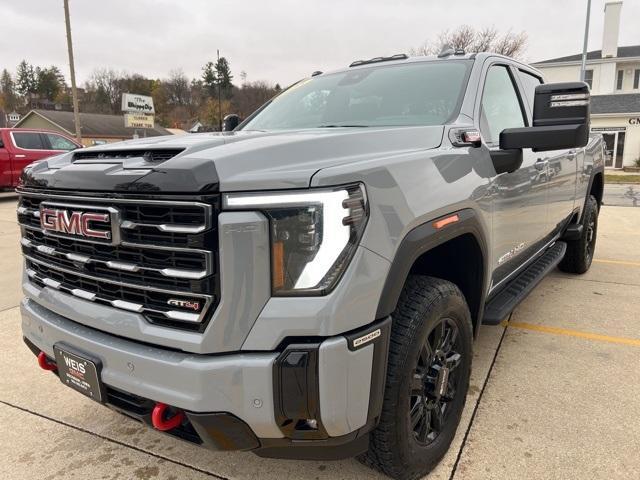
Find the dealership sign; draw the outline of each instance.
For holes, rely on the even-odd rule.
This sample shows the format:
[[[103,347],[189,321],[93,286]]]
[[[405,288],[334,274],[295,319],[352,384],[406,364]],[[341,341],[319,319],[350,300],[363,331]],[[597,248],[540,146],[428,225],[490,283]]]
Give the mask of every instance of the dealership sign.
[[[133,113],[125,113],[124,117],[125,123],[125,128],[154,128],[154,115],[149,115]]]
[[[153,101],[152,97],[142,95],[127,93],[122,94],[122,112],[135,113],[154,114],[155,112]]]
[[[622,132],[626,131],[626,127],[592,127],[590,132]]]

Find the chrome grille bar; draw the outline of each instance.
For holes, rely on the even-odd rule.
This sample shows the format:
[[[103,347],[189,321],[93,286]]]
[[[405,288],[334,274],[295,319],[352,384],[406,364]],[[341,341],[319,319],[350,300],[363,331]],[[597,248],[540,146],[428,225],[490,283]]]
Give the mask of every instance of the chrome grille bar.
[[[184,312],[169,310],[165,311],[151,308],[144,307],[143,305],[121,300],[111,300],[101,297],[94,293],[80,289],[67,287],[62,283],[41,275],[31,269],[26,270],[28,276],[39,281],[46,286],[61,291],[68,293],[74,296],[88,301],[104,303],[123,310],[131,311],[137,313],[151,312],[161,314],[169,319],[195,323],[200,321],[201,315]]]
[[[131,289],[144,290],[148,290],[161,293],[179,296],[183,296],[187,295],[200,298],[211,299],[210,295],[165,289],[156,287],[149,285],[138,285],[126,282],[122,282],[96,276],[72,270],[45,262],[26,254],[23,257],[32,262],[60,272],[78,276],[98,282],[102,282],[117,285]]]
[[[48,256],[65,258],[71,261],[86,264],[99,264],[104,265],[111,269],[134,273],[142,270],[156,272],[166,277],[173,277],[177,278],[198,280],[204,278],[212,272],[205,270],[187,270],[172,268],[165,268],[163,269],[143,266],[131,263],[116,261],[107,261],[73,253],[59,251],[52,247],[37,244],[29,239],[22,238],[20,243],[27,248],[34,249],[38,252]]]
[[[207,255],[211,253],[209,251],[194,248],[178,247],[167,245],[158,245],[125,241],[121,241],[119,245],[139,249],[154,249],[181,252],[198,252]],[[18,225],[23,228],[44,233],[42,228],[18,222]],[[78,238],[72,238],[72,240],[85,242],[95,244],[96,242],[86,240]],[[70,238],[69,236],[64,238]]]
[[[128,220],[122,220],[120,223],[120,228],[128,230],[134,230],[142,227],[151,228],[155,228],[161,232],[193,234],[202,233],[211,227],[206,224],[208,223],[196,225],[176,224],[141,222],[136,222]],[[41,211],[21,206],[17,208],[17,213],[20,215],[29,215],[39,219],[41,216],[40,212]],[[81,205],[67,204],[66,207],[81,207]],[[209,218],[208,214],[205,218]]]

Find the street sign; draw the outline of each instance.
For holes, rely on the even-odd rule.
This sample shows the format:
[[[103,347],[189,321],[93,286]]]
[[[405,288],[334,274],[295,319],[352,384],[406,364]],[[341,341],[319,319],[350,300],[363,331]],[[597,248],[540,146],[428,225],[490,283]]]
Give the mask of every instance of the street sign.
[[[122,111],[130,113],[139,113],[154,114],[155,112],[153,101],[152,97],[142,95],[127,93],[122,93]]]
[[[136,113],[125,113],[124,118],[126,128],[154,128],[154,116]]]

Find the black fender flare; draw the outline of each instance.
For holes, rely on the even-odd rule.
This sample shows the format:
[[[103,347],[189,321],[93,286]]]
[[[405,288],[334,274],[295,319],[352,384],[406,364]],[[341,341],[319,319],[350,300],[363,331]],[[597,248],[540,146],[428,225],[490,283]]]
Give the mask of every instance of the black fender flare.
[[[487,288],[488,274],[488,247],[487,238],[477,213],[472,209],[462,209],[436,218],[412,229],[402,240],[397,250],[388,273],[377,308],[376,318],[383,318],[392,314],[395,310],[406,279],[414,263],[420,256],[436,247],[465,234],[473,235],[481,250],[483,272],[479,308],[475,315],[476,327],[481,324]],[[439,220],[453,216],[458,215],[458,221],[449,224],[439,229],[433,225]]]
[[[590,175],[588,186],[585,196],[582,209],[581,208],[580,223],[583,217],[586,203],[587,200],[591,194],[591,191],[593,187],[593,183],[597,174],[601,175],[602,179],[603,195],[601,199],[600,207],[604,202],[605,173],[604,172],[605,170],[603,165],[597,166],[599,167],[594,167]]]

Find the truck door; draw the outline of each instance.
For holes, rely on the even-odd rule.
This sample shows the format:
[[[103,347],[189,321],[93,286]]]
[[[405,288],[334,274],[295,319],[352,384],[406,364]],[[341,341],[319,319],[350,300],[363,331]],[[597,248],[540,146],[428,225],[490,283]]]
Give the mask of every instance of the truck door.
[[[29,164],[37,160],[50,156],[53,152],[46,150],[44,140],[42,136],[39,132],[22,131],[12,131],[9,135],[13,141],[14,147],[11,156],[11,167],[13,186],[16,186],[23,169]]]
[[[544,245],[547,235],[547,185],[545,175],[545,166],[531,149],[523,149],[522,155],[523,161],[519,169],[511,173],[505,173],[498,175],[492,179],[493,224],[492,229],[492,285],[494,289],[534,255]],[[480,96],[477,106],[481,134],[490,154],[499,151],[499,137],[501,130],[526,126],[530,123],[526,113],[525,101],[521,96],[516,79],[517,73],[513,67],[498,61],[485,67]]]
[[[12,174],[10,156],[8,150],[4,144],[4,135],[2,131],[0,131],[0,188],[8,188],[12,186]]]
[[[543,152],[538,152],[538,159],[545,164],[547,184],[548,220],[547,230],[551,232],[558,232],[572,214],[575,207],[574,203],[576,194],[578,165],[583,163],[584,159],[578,157],[583,154],[583,149],[572,149]],[[518,68],[518,75],[524,95],[527,100],[528,114],[530,120],[532,118],[535,87],[542,83],[541,79],[532,73]]]

